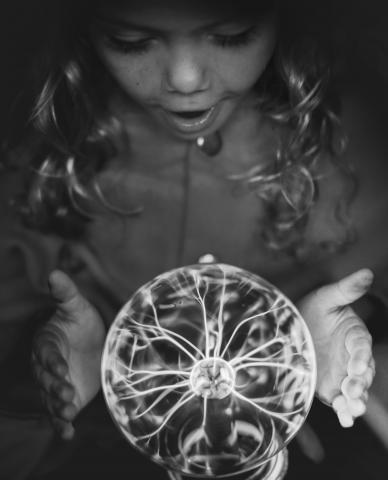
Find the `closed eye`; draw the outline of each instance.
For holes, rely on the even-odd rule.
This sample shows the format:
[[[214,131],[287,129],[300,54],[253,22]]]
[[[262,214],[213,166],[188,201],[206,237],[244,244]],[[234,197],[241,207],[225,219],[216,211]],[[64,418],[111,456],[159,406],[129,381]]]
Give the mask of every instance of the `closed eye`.
[[[147,37],[136,40],[121,39],[112,35],[107,34],[105,37],[109,47],[113,48],[113,49],[123,53],[136,53],[138,54],[145,53],[151,46],[153,39],[152,37]]]
[[[212,36],[214,43],[224,48],[232,47],[238,47],[243,46],[248,44],[256,37],[257,33],[257,28],[258,27],[254,26],[239,33],[235,34],[213,34]]]

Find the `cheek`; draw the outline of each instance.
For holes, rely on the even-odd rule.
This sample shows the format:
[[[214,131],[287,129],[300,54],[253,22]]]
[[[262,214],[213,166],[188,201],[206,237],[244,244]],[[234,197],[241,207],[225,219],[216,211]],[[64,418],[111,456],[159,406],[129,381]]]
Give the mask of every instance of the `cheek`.
[[[224,83],[227,88],[236,92],[243,92],[253,87],[262,75],[268,64],[273,54],[275,42],[269,37],[245,50],[245,52],[235,53],[225,61],[217,62],[220,77],[224,79]]]
[[[254,86],[261,76],[266,68],[273,52],[273,48],[263,48],[263,46],[259,46],[255,48],[251,48],[246,54],[235,55],[226,62],[217,62],[219,78],[223,79],[224,87],[231,91],[238,92],[244,92]]]
[[[219,77],[223,79],[224,87],[231,91],[237,92],[244,92],[254,86],[267,66],[269,58],[260,56],[260,52],[256,51],[254,55],[235,57],[234,62],[229,58],[229,63],[219,63]]]
[[[138,99],[148,99],[154,96],[157,92],[158,85],[157,84],[156,66],[144,61],[137,61],[124,56],[108,55],[101,54],[101,58],[107,70],[125,92],[132,97]]]

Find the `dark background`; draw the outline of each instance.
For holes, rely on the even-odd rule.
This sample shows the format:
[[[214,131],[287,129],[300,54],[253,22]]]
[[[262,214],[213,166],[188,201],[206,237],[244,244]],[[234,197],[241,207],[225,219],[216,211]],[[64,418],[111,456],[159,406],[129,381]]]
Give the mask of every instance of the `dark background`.
[[[335,0],[322,1],[306,0],[306,15],[313,14],[324,22],[328,29],[328,41],[333,42],[337,63],[340,88],[356,91],[365,104],[365,110],[379,120],[382,135],[386,135],[388,104],[388,8],[387,2],[372,0]],[[54,480],[100,478],[151,478],[168,478],[162,470],[132,450],[115,429],[99,396],[77,419],[78,430],[83,433],[64,448],[60,448],[60,455],[54,452],[51,461],[45,463],[30,480]],[[56,7],[56,0],[19,0],[3,1],[0,6],[0,54],[1,64],[0,87],[0,137],[4,137],[22,127],[29,100],[24,94],[29,88],[29,68],[40,45],[47,40],[47,17]],[[286,479],[375,480],[386,480],[388,476],[388,456],[386,451],[363,421],[359,419],[352,429],[347,430],[340,428],[333,411],[316,401],[309,417],[309,422],[320,439],[327,455],[321,464],[315,464],[304,456],[296,441],[290,445],[290,467]],[[375,329],[378,342],[386,334],[379,328]],[[86,425],[94,424],[97,434]],[[380,322],[378,318],[371,318],[373,331],[373,322]],[[12,451],[11,455],[18,456],[17,451]]]

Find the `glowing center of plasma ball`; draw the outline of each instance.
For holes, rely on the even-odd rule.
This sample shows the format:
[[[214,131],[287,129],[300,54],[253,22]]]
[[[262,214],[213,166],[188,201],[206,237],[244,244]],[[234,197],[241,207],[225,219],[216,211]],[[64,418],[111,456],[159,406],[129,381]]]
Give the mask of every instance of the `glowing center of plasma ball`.
[[[190,376],[190,384],[193,391],[196,395],[212,399],[221,399],[226,397],[233,391],[235,383],[235,373],[231,366],[224,360],[220,358],[209,358],[199,361],[194,367]]]

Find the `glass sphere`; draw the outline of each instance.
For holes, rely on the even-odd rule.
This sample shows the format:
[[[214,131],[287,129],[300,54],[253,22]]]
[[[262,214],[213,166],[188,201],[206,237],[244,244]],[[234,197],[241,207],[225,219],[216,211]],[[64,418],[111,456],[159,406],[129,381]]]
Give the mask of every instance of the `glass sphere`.
[[[315,389],[316,369],[314,349],[308,329],[296,308],[277,288],[258,276],[236,267],[220,264],[200,264],[180,268],[164,273],[137,290],[121,310],[108,332],[102,360],[102,384],[107,405],[116,424],[132,445],[168,469],[193,477],[230,476],[251,471],[267,461],[285,447],[304,422],[310,408]]]

